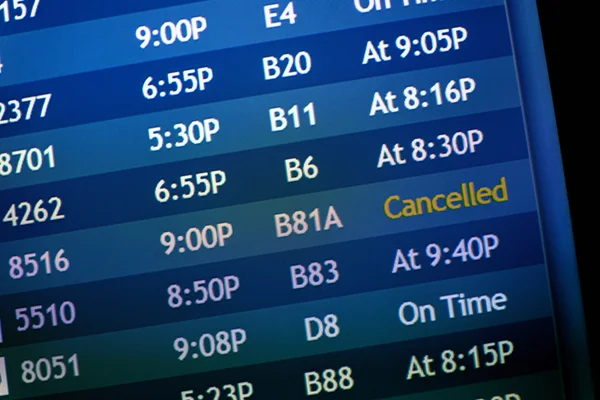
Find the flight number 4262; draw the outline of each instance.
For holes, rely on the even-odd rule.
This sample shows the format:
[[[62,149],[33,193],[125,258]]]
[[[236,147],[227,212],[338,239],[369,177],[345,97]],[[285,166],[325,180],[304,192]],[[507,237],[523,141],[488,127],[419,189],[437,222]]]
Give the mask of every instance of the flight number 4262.
[[[65,215],[61,213],[62,201],[59,197],[51,197],[48,201],[40,200],[33,204],[29,202],[22,202],[18,204],[12,204],[6,213],[3,219],[3,223],[10,223],[13,227],[20,226],[43,223],[49,221],[54,221],[64,219]]]

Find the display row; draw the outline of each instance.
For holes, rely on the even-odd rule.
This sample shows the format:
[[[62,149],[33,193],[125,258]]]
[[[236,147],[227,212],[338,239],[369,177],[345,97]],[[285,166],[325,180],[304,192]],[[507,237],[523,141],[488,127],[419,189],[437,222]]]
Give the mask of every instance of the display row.
[[[0,201],[0,241],[9,241],[21,237],[108,225],[168,215],[247,203],[302,194],[456,170],[528,158],[524,129],[512,129],[511,122],[521,123],[519,114],[511,114],[514,118],[502,121],[490,120],[466,120],[447,123],[444,130],[421,132],[417,129],[408,134],[391,129],[310,141],[226,155],[185,161],[80,178],[3,191]],[[465,181],[469,188],[470,203],[474,205],[506,201],[502,181],[486,189],[479,184]],[[55,159],[29,151],[14,157],[0,157],[0,172],[30,167],[30,161],[42,163],[47,169]]]
[[[522,361],[539,371],[541,360],[554,357],[553,324],[550,318],[544,319],[535,326],[514,328],[516,335],[503,325],[549,317],[552,313],[544,265],[540,265],[444,281],[299,304],[150,327],[2,349],[10,384],[51,393],[66,384],[73,390],[141,381],[289,359],[398,342],[420,360],[437,347],[449,348],[451,341],[438,336],[484,328],[514,343],[512,373],[524,372],[518,368],[531,368],[516,361],[533,349],[536,357]],[[55,379],[24,379],[30,360],[36,368],[37,360],[63,355],[65,364],[72,357],[69,373]],[[397,383],[423,382],[428,377],[419,374],[410,357],[389,357],[391,351],[384,351],[376,358],[384,357],[387,361],[378,366],[387,370],[392,360],[403,363],[397,372],[388,371]],[[370,373],[377,369],[364,358],[358,357]],[[461,350],[466,351],[475,345],[488,342],[481,335],[476,342]],[[115,310],[105,310],[107,320],[115,317]],[[415,342],[401,343],[419,338],[422,348]],[[518,343],[526,337],[529,344]],[[99,384],[98,376],[105,377]],[[377,354],[371,350],[363,353]]]
[[[479,9],[496,5],[503,9],[501,2],[490,0],[474,2],[462,1],[423,7],[398,7],[398,0],[357,0],[339,4],[289,0],[278,3],[263,0],[242,2],[235,0],[223,1],[205,1],[187,5],[116,17],[13,36],[3,44],[2,54],[5,67],[1,74],[0,86],[5,86],[156,60],[302,36],[318,34],[401,20],[403,21],[440,14],[448,14],[436,19],[445,25],[435,29],[450,28],[458,22],[457,17],[448,13]],[[424,56],[429,51],[434,52],[438,38],[440,48],[459,46],[467,37],[465,33],[448,30],[437,35],[409,37],[425,44]],[[405,22],[406,30],[392,30],[397,36],[418,34],[413,22]],[[505,37],[508,33],[505,23],[493,27]],[[394,48],[394,41],[389,33],[384,38]],[[72,53],[78,53],[77,62],[72,62]],[[337,16],[326,20],[318,19],[330,15]],[[28,58],[21,57],[25,48]],[[0,4],[0,23],[2,19],[2,8]],[[470,34],[480,34],[476,29]],[[85,6],[82,11],[94,7]],[[421,22],[426,29],[429,24]]]
[[[517,214],[537,210],[529,161],[522,160],[499,164],[399,180],[208,210],[50,235],[54,231],[90,224],[103,225],[103,218],[110,218],[110,206],[102,210],[84,209],[73,222],[66,219],[30,226],[31,230],[16,230],[10,236],[13,240],[34,232],[45,236],[0,243],[0,259],[7,269],[11,256],[35,253],[41,255],[48,251],[54,258],[63,248],[73,268],[66,274],[41,276],[27,281],[0,279],[0,292],[7,293],[124,276],[322,245]],[[79,201],[79,207],[85,207],[85,202]],[[132,204],[131,213],[138,207]]]
[[[498,35],[496,31],[498,23],[506,25],[506,16],[502,6],[452,15],[454,24],[447,28],[448,17],[433,17],[423,20],[386,24],[253,45],[114,68],[10,86],[3,87],[0,102],[0,131],[3,136],[14,135],[163,110],[351,80],[509,56],[512,52],[507,28],[506,34]],[[448,81],[440,79],[440,89],[432,89],[437,80],[427,87],[421,87],[432,106],[445,104],[464,103],[476,88],[472,83],[448,89],[449,81],[472,77],[468,66]],[[387,39],[391,31],[400,32],[401,41],[394,37]],[[515,80],[514,66],[507,74],[509,82]],[[391,42],[389,51],[385,51],[384,38]],[[378,44],[373,43],[373,38],[380,38]],[[431,76],[429,71],[420,75]],[[240,63],[244,65],[243,69],[237,68]]]
[[[92,20],[125,14],[129,14],[164,7],[197,2],[199,0],[149,0],[142,3],[122,3],[110,8],[95,3],[87,4],[83,8],[81,3],[73,0],[66,0],[62,2],[63,7],[55,7],[53,3],[45,0],[25,0],[15,1],[5,0],[0,5],[0,22],[0,37],[28,31]]]
[[[4,216],[0,229],[0,237],[3,242],[52,234],[106,226],[215,208],[222,215],[225,206],[238,205],[251,209],[273,197],[264,195],[271,182],[262,180],[249,180],[241,183],[233,190],[222,189],[227,175],[221,170],[186,175],[179,180],[182,186],[163,180],[144,188],[142,184],[131,189],[134,181],[122,181],[110,187],[110,177],[98,177],[92,185],[62,186],[63,193],[56,193],[53,187],[33,187],[29,190],[21,190],[20,201],[14,193],[0,201]],[[320,197],[329,192],[327,204],[318,204],[313,208],[298,202],[299,195],[268,201],[281,203],[292,201],[298,209],[271,209],[268,219],[273,238],[280,239],[295,235],[302,236],[309,231],[320,232],[343,230],[349,227],[348,221],[353,221],[356,210],[346,210],[349,203],[342,193],[355,193],[362,189],[375,189],[372,193],[357,193],[357,199],[369,199],[370,204],[361,206],[363,212],[370,210],[371,216],[392,220],[443,216],[472,209],[479,210],[487,216],[496,208],[519,209],[530,202],[529,197],[532,193],[531,180],[516,175],[520,169],[527,174],[530,168],[523,168],[529,159],[496,164],[486,173],[478,174],[482,167],[409,178],[413,181],[428,182],[419,187],[396,189],[401,181],[395,180],[321,192]],[[234,237],[240,237],[240,222],[230,213],[220,221],[202,221],[188,227],[202,230],[208,249],[223,247]],[[302,193],[301,186],[306,185],[314,190],[321,188],[306,180],[295,186],[298,193]],[[440,176],[449,176],[453,185],[437,182]],[[135,198],[137,202],[126,202],[122,198]],[[267,222],[254,220],[254,225],[259,226]],[[303,174],[311,173],[307,167]],[[182,236],[186,232],[176,232]],[[137,193],[146,195],[131,196]]]
[[[355,393],[350,390],[339,389],[339,379],[331,379],[336,371],[331,368],[326,369],[329,379],[326,391],[324,385],[324,377],[319,376],[320,392],[311,395],[307,387],[299,389],[296,383],[292,388],[287,385],[291,380],[286,373],[291,372],[279,363],[263,365],[269,368],[269,374],[260,374],[260,367],[244,367],[200,375],[204,381],[211,382],[203,386],[198,385],[198,375],[190,375],[106,388],[101,388],[43,397],[47,400],[77,400],[83,397],[88,400],[102,400],[108,398],[125,398],[138,396],[157,395],[164,399],[183,400],[201,399],[216,400],[224,396],[235,396],[235,399],[244,400],[273,397],[281,395],[291,399],[301,399],[319,394],[326,395],[331,398],[341,398],[354,399],[363,393]],[[484,400],[521,400],[542,398],[548,400],[564,400],[559,372],[550,368],[548,363],[547,371],[484,382],[477,378],[472,380],[478,382],[465,385],[449,383],[435,385],[436,389],[389,397],[384,400],[439,400],[440,396],[450,399],[462,398]],[[314,381],[315,372],[305,367],[309,371],[304,373],[305,385]],[[194,390],[179,390],[180,387],[194,388]],[[231,375],[240,377],[236,380],[228,379]],[[359,397],[363,399],[375,399],[375,397]],[[274,386],[274,382],[286,385]],[[417,391],[411,388],[408,392]],[[278,373],[283,374],[280,379]],[[333,381],[337,383],[335,387]]]
[[[5,0],[0,7],[0,36],[14,35],[16,33],[45,29],[44,33],[48,36],[61,36],[61,41],[68,41],[71,37],[84,37],[86,29],[101,32],[123,32],[120,27],[129,27],[133,21],[139,25],[140,21],[144,21],[148,24],[164,21],[165,16],[178,20],[191,13],[198,12],[217,19],[216,28],[228,19],[237,21],[236,28],[245,30],[240,36],[257,35],[255,28],[276,28],[277,19],[269,18],[270,14],[278,11],[281,15],[289,5],[290,0],[278,4],[264,0],[248,2],[241,2],[236,0],[224,1],[170,0],[149,0],[142,3],[122,3],[109,7],[93,4],[84,5],[74,0],[64,0],[59,8],[45,0],[23,0],[16,2]],[[503,5],[502,0],[466,1],[456,1],[449,4],[442,2],[424,2],[417,0],[350,0],[347,8],[335,7],[328,3],[318,3],[302,0],[293,0],[293,14],[287,11],[282,21],[290,21],[292,15],[296,16],[292,25],[306,34],[318,32],[329,29],[339,29],[368,24],[401,19],[408,19],[437,14],[460,11],[489,6]],[[328,20],[326,25],[322,23],[321,30],[310,29],[310,22],[333,14],[337,15],[336,20]],[[230,31],[220,31],[224,36],[221,40],[231,39]],[[59,35],[63,28],[68,29],[69,35]],[[69,42],[71,48],[77,48],[78,41]],[[22,40],[26,35],[12,36]],[[46,29],[66,25],[67,27]],[[252,14],[256,18],[247,18]],[[271,39],[267,35],[264,40]],[[345,24],[338,23],[347,20]]]
[[[536,213],[519,215],[452,226],[312,248],[308,250],[287,252],[121,278],[1,297],[2,309],[0,314],[3,336],[0,340],[0,347],[114,331],[304,302],[478,274],[544,263]],[[69,275],[74,268],[87,269],[88,265],[72,265],[68,252],[63,249],[58,254],[30,254],[11,257],[5,279],[30,281],[36,279],[44,280],[48,274]],[[176,238],[164,236],[164,243],[173,246],[176,253],[185,248]],[[107,309],[119,313],[111,318],[106,315]]]
[[[474,100],[441,107],[422,107],[401,110],[405,102],[412,107],[415,100],[405,97],[401,86],[394,82],[395,76],[348,82],[168,111],[13,137],[0,138],[0,190],[84,176],[235,152],[394,127],[388,134],[372,132],[368,135],[393,136],[399,138],[388,146],[391,154],[397,142],[406,148],[411,146],[410,138],[416,138],[420,135],[449,135],[448,140],[434,138],[443,155],[445,145],[456,146],[463,138],[454,136],[459,131],[467,135],[469,130],[487,132],[491,123],[493,132],[501,131],[514,137],[517,145],[526,139],[516,85],[495,86],[494,82],[476,81],[477,89],[470,95]],[[423,80],[417,81],[411,78],[405,81],[425,86],[433,82]],[[471,142],[479,142],[481,138],[472,133]],[[476,147],[485,147],[487,142],[481,142]],[[386,96],[394,108],[388,108]],[[389,93],[396,94],[396,99],[392,99]],[[455,81],[455,89],[459,88],[459,82]],[[363,112],[349,112],[355,109]]]
[[[233,399],[245,400],[258,398],[257,394],[264,396],[288,395],[287,389],[280,391],[257,390],[257,385],[266,389],[272,387],[272,375],[250,375],[249,370],[259,370],[255,367],[227,370],[226,374],[238,373],[250,379],[232,384],[230,379],[219,379],[221,372],[202,374],[204,379],[214,383],[210,386],[203,387],[199,390],[182,390],[179,394],[177,388],[182,386],[197,387],[196,375],[158,380],[142,383],[123,385],[117,387],[96,389],[43,397],[48,400],[65,400],[85,398],[91,400],[110,398],[120,398],[160,394],[161,398],[179,400],[192,400],[194,395],[201,399],[218,400],[223,394]],[[456,398],[504,400],[519,400],[533,398],[541,398],[549,400],[563,400],[563,389],[558,371],[550,370],[534,374],[528,374],[513,378],[505,378],[482,383],[474,383],[460,386],[450,385],[446,388],[389,398],[384,400],[438,400],[442,395],[452,399]],[[329,378],[327,387],[319,378],[320,387],[314,381],[315,371],[305,372],[305,383],[314,385],[321,390],[314,394],[306,389],[307,395],[327,394],[352,399],[354,393],[339,388],[339,382],[331,376],[333,370],[329,368],[325,370]],[[9,396],[8,384],[5,380],[3,396]],[[280,378],[283,383],[286,378]]]

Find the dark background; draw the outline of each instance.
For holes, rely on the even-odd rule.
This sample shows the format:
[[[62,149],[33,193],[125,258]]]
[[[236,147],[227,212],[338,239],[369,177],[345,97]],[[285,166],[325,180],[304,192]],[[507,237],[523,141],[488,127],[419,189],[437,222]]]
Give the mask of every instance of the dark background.
[[[591,70],[598,65],[595,61],[597,50],[596,36],[589,30],[600,22],[593,20],[594,13],[582,3],[568,2],[556,0],[537,0],[538,4],[554,102],[564,166],[573,226],[587,324],[589,345],[595,384],[597,394],[599,389],[598,379],[600,366],[597,357],[599,348],[600,326],[596,321],[598,301],[597,294],[597,264],[594,260],[593,250],[599,248],[596,239],[600,234],[600,229],[597,225],[598,218],[593,211],[596,207],[596,172],[600,169],[595,162],[598,157],[596,147],[598,130],[596,126],[598,111],[595,107],[593,91],[596,85]]]

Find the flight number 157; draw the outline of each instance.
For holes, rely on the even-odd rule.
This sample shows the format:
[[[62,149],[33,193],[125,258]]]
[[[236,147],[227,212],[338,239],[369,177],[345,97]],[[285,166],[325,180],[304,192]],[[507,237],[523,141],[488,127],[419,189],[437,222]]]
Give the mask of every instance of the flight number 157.
[[[4,18],[2,18],[3,22],[17,21],[22,20],[26,18],[33,18],[36,16],[40,0],[31,0],[27,1],[21,0],[6,0],[0,3],[0,16]]]

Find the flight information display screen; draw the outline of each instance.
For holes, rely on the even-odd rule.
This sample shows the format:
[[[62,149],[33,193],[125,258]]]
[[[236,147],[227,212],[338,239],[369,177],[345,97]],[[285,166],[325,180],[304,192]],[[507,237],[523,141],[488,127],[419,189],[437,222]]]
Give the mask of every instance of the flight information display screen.
[[[313,399],[484,400],[567,399],[566,369],[586,375],[585,338],[566,196],[535,1],[487,0],[186,0],[104,1],[0,0],[0,399],[141,399],[210,400]],[[574,342],[580,345],[565,358],[560,355]]]

